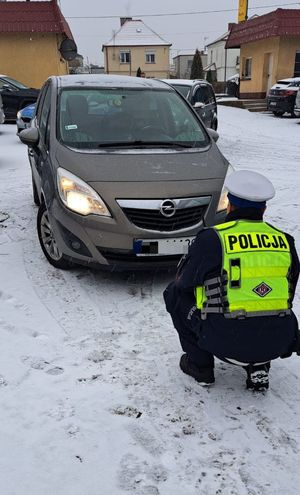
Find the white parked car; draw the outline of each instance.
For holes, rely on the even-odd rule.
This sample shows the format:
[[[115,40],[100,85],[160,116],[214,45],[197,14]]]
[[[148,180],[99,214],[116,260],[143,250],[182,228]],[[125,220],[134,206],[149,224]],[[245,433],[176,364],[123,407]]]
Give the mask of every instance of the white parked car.
[[[296,117],[300,117],[300,87],[297,93],[297,95],[295,100],[294,113]]]
[[[281,117],[285,112],[290,113],[293,118],[294,114],[294,108],[296,95],[298,90],[300,86],[300,77],[293,77],[295,78],[280,79],[276,84],[271,87],[267,96],[267,106],[270,111],[272,111],[275,116]]]
[[[3,104],[1,94],[0,95],[0,124],[3,124],[5,120],[5,116],[3,108]]]

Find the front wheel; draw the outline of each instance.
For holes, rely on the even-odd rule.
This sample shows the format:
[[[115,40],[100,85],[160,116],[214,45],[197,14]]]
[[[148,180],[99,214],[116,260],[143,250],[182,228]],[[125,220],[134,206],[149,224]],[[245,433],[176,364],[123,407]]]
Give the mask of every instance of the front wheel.
[[[62,253],[59,248],[55,239],[53,230],[50,222],[48,210],[47,209],[45,203],[42,203],[39,208],[37,218],[37,230],[40,244],[43,252],[49,263],[56,268],[63,269],[70,269],[72,265],[71,264]]]
[[[284,113],[285,112],[273,111],[273,114],[277,117],[282,117]]]

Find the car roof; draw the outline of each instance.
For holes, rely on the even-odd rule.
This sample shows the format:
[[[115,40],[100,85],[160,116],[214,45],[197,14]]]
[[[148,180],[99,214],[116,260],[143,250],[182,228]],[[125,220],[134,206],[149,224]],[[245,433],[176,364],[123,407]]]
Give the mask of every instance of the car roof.
[[[284,82],[291,83],[296,82],[300,82],[300,77],[293,77],[295,78],[291,78],[281,79],[277,81],[277,84],[280,84],[281,82],[286,83]]]
[[[161,81],[165,82],[171,85],[174,84],[179,85],[192,86],[196,83],[200,83],[198,82],[209,84],[205,79],[198,79],[194,80],[184,79],[161,79]]]
[[[85,86],[110,87],[123,87],[145,89],[169,89],[161,80],[128,76],[124,76],[105,74],[74,74],[76,75],[54,76],[51,79],[57,80],[58,86],[63,87]]]

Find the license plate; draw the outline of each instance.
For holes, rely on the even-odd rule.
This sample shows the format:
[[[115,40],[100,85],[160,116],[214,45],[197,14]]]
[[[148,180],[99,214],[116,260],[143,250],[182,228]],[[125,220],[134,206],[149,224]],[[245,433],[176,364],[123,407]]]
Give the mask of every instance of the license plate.
[[[137,256],[151,256],[174,255],[182,255],[187,253],[189,246],[195,237],[194,235],[190,237],[176,238],[152,239],[138,239],[134,240],[133,247],[134,251]]]
[[[275,106],[278,104],[275,102],[270,102],[270,106]]]

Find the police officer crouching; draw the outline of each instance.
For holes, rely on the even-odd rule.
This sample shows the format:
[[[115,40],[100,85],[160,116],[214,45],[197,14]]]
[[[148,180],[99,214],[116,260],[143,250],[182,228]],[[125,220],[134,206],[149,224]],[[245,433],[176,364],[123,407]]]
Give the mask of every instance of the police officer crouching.
[[[279,357],[288,357],[298,347],[298,322],[291,309],[299,274],[299,260],[295,249],[293,237],[263,221],[263,215],[266,208],[266,201],[274,197],[275,191],[271,182],[262,175],[251,171],[241,170],[231,174],[226,181],[225,186],[228,191],[228,203],[226,222],[217,226],[200,231],[180,265],[174,282],[170,283],[164,293],[165,302],[179,336],[184,353],[179,361],[181,370],[203,384],[208,385],[214,383],[214,355],[223,361],[243,366],[247,373],[246,387],[250,389],[261,390],[269,388],[269,375],[270,361]]]

